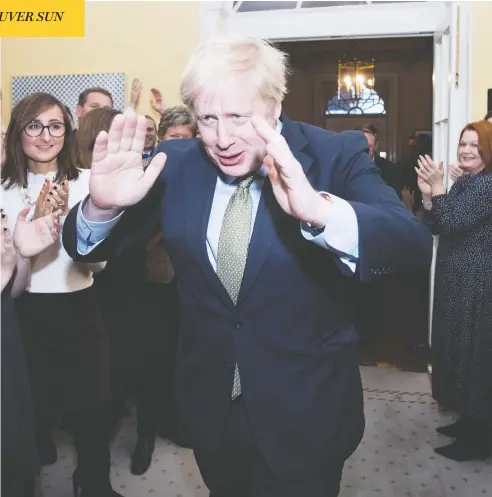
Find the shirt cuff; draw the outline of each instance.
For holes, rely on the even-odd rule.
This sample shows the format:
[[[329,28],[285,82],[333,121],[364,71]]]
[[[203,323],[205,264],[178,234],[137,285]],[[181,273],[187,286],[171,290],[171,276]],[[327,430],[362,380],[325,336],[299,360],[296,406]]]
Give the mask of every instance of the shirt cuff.
[[[114,218],[110,220],[102,222],[96,222],[87,220],[83,214],[83,208],[87,200],[87,198],[79,204],[77,215],[77,250],[80,255],[86,255],[92,251],[97,245],[104,241],[121,218],[123,211]]]
[[[305,222],[301,222],[301,232],[306,239],[325,249],[329,250],[337,254],[344,263],[353,271],[355,271],[357,260],[359,257],[359,234],[357,217],[353,208],[348,202],[334,195],[323,192],[318,193],[329,195],[333,205],[329,217],[326,222],[324,230],[318,234],[313,234],[313,230]]]

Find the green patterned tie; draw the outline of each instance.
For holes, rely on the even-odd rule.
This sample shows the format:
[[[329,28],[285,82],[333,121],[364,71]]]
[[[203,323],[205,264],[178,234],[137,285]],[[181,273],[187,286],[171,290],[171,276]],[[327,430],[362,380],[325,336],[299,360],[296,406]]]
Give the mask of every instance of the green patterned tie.
[[[253,181],[253,175],[240,181],[236,190],[230,199],[224,215],[219,238],[217,262],[217,274],[219,278],[235,304],[237,302],[247,258],[251,227],[253,203],[249,188]],[[238,367],[236,363],[232,393],[233,400],[241,394],[241,387]]]

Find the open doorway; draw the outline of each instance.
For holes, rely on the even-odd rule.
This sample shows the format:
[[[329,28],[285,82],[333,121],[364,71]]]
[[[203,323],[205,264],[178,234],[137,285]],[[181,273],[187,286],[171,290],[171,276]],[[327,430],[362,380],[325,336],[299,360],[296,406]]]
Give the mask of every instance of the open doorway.
[[[403,188],[409,188],[419,199],[414,168],[417,164],[415,154],[426,146],[428,154],[432,151],[433,97],[433,37],[424,37],[412,37],[282,42],[277,45],[289,55],[291,71],[287,86],[289,91],[282,107],[290,118],[337,132],[372,126],[377,132],[378,149],[376,153],[376,164],[385,159],[385,175],[394,180],[386,180],[401,198]],[[426,270],[422,274],[405,277],[389,277],[382,280],[354,285],[356,326],[362,339],[361,365],[389,364],[405,370],[425,372],[428,364],[428,329],[429,295],[428,274]],[[375,80],[370,98],[357,100],[357,107],[349,105],[338,105],[338,64],[339,60],[373,60]]]

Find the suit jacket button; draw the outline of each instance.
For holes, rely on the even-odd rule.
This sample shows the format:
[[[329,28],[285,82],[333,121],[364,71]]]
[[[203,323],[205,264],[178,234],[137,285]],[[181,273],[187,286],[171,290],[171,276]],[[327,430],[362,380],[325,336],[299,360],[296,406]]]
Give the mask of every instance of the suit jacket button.
[[[240,329],[242,326],[242,325],[241,321],[236,321],[235,323],[235,327],[236,329]]]

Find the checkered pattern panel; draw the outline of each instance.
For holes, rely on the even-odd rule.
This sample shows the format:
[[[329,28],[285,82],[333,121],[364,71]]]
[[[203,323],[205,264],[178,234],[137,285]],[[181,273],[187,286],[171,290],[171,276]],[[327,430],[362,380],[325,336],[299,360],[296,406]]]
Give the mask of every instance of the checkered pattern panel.
[[[12,83],[13,105],[26,96],[32,93],[41,91],[49,93],[56,97],[70,108],[76,122],[75,110],[77,103],[79,94],[86,89],[92,87],[101,87],[111,92],[114,103],[114,108],[123,110],[125,106],[125,73],[101,73],[99,74],[85,74],[67,75],[14,77]]]

